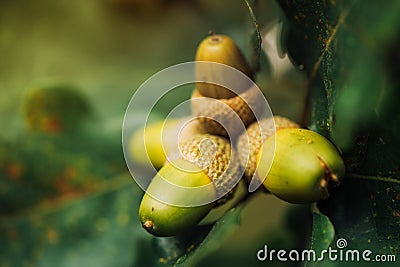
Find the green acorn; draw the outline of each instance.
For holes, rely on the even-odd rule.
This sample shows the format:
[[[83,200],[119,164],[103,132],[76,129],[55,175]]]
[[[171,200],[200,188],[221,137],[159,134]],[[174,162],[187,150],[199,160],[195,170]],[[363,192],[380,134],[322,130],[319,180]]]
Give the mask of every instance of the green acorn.
[[[161,192],[165,195],[170,197],[172,202],[172,198],[178,201],[192,197],[196,197],[195,202],[198,202],[202,195],[198,196],[193,196],[193,194],[189,194],[185,191],[180,192],[178,189],[165,191],[164,179],[173,184],[184,187],[200,187],[212,183],[205,172],[192,163],[183,159],[179,159],[162,167],[155,177],[154,177],[144,195],[139,210],[139,216],[143,227],[150,233],[156,236],[172,236],[177,234],[181,231],[197,224],[211,209],[214,204],[208,204],[192,207],[185,207],[175,206],[157,199],[151,195]],[[201,194],[212,198],[215,194],[215,188],[206,187]]]
[[[179,144],[179,148],[182,156],[176,159],[170,157],[170,161],[163,166],[151,182],[142,200],[139,210],[139,216],[143,227],[150,233],[156,236],[173,236],[184,230],[195,226],[213,207],[229,198],[232,194],[226,192],[235,187],[235,185],[241,177],[239,165],[231,156],[231,146],[227,139],[207,134],[198,134],[186,140]],[[201,190],[189,190],[201,186]],[[176,185],[178,187],[170,187],[168,184]],[[189,189],[187,190],[182,190],[181,186]]]
[[[328,197],[330,187],[338,185],[344,176],[344,163],[338,151],[327,139],[315,132],[308,130],[299,128],[298,124],[286,118],[278,116],[274,116],[254,123],[248,127],[247,131],[238,138],[237,147],[239,157],[241,164],[245,169],[245,178],[249,182],[254,178],[262,180],[265,188],[275,195],[284,200],[293,203],[310,203]]]
[[[224,64],[232,67],[242,72],[251,78],[251,70],[245,58],[238,47],[232,39],[227,36],[212,34],[204,39],[198,46],[195,61],[206,61]],[[207,81],[218,81],[226,85],[225,81],[234,79],[237,77],[231,77],[222,72],[224,71],[211,65],[201,65],[199,63],[196,67],[196,78]],[[236,94],[230,90],[221,86],[209,83],[198,82],[196,87],[201,95],[217,99],[227,99],[236,96]],[[238,82],[244,84],[237,84],[236,93],[241,93],[248,89],[245,82],[239,79]]]
[[[238,156],[241,164],[244,168],[245,173],[245,177],[248,182],[252,179],[257,167],[257,155],[261,148],[263,141],[270,137],[274,135],[276,131],[287,128],[299,128],[298,124],[286,118],[279,116],[273,116],[253,123],[247,128],[246,132],[242,133],[239,137],[237,141],[237,146]]]
[[[310,203],[329,197],[329,188],[339,185],[345,174],[345,166],[342,158],[334,145],[318,133],[309,130],[296,128],[278,130],[273,138],[267,138],[263,144],[257,160],[258,167],[256,171],[258,177],[264,179],[263,184],[270,192],[283,200],[293,203]]]

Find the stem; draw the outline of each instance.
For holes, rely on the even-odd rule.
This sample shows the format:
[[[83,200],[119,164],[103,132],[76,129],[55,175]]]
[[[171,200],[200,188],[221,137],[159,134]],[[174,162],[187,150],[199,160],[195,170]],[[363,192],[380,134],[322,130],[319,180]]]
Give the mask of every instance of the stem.
[[[254,195],[256,194],[252,193],[247,192],[247,193],[242,196],[242,197],[237,199],[233,206],[235,207],[246,202]]]
[[[386,177],[372,176],[356,174],[350,173],[351,174],[347,174],[346,176],[353,179],[360,179],[367,180],[380,181],[392,183],[400,184],[400,180],[392,177]]]
[[[249,199],[255,195],[255,191],[254,193],[248,193],[242,198],[238,201],[236,206],[243,203],[247,202]]]

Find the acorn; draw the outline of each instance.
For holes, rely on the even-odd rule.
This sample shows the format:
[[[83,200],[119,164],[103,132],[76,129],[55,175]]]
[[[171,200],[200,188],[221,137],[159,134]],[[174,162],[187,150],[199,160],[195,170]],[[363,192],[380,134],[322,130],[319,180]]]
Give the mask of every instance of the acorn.
[[[212,34],[205,38],[198,46],[195,59],[197,61],[206,61],[224,64],[232,67],[240,71],[251,78],[252,75],[251,70],[244,56],[238,47],[232,39],[225,35]],[[224,87],[210,83],[204,82],[197,82],[197,89],[201,95],[217,99],[226,99],[234,97],[238,94],[243,92],[248,89],[248,83],[240,77],[232,77],[232,75],[228,75],[229,71],[225,73],[224,69],[212,64],[196,64],[195,74],[196,80],[199,80],[211,82],[217,82],[224,84],[228,84],[232,83],[232,79],[238,78],[238,84],[235,85],[236,93]]]
[[[129,141],[128,153],[132,160],[146,167],[150,167],[149,162],[154,168],[158,169],[162,167],[167,160],[167,156],[174,152],[178,146],[178,139],[186,139],[195,134],[203,133],[198,121],[196,120],[188,121],[187,117],[182,119],[170,119],[170,120],[154,122],[149,124],[145,127],[139,129],[134,132]]]
[[[181,152],[181,157],[167,162],[160,170],[150,183],[142,200],[139,210],[139,215],[143,228],[155,236],[173,236],[184,230],[195,226],[214,207],[230,197],[236,185],[239,181],[242,173],[239,165],[237,161],[234,157],[234,153],[228,140],[224,138],[207,134],[198,134],[190,138],[180,141],[179,148]]]
[[[166,181],[175,185],[185,187],[198,187],[207,185],[211,182],[206,173],[191,162],[182,159],[178,159],[161,168],[157,175],[153,178],[142,199],[139,211],[139,215],[143,228],[153,235],[161,237],[177,235],[180,232],[197,224],[212,208],[213,204],[209,203],[204,205],[189,207],[176,206],[157,199],[154,195],[160,192],[167,197],[175,198],[178,202],[194,196],[187,191],[181,191],[174,188],[167,190]],[[214,188],[207,187],[201,193],[212,198],[215,193]],[[197,196],[198,199],[203,196]],[[197,202],[199,200],[193,199]]]
[[[240,50],[231,38],[224,35],[212,35],[203,40],[198,47],[196,55],[195,77],[197,81],[201,80],[207,82],[197,82],[191,100],[192,113],[199,118],[200,125],[203,130],[208,133],[227,137],[234,138],[260,115],[264,110],[265,102],[259,100],[265,99],[262,93],[251,79],[251,70],[246,60]],[[236,72],[240,70],[243,74]],[[226,88],[215,83],[226,86]]]
[[[265,118],[261,120],[250,125],[244,133],[240,135],[237,141],[237,146],[238,156],[241,164],[244,168],[244,175],[247,181],[250,182],[254,175],[257,167],[257,156],[260,149],[264,140],[274,135],[276,131],[287,128],[297,128],[300,126],[289,119],[279,116],[272,116],[274,117]]]
[[[263,180],[263,185],[273,194],[283,200],[293,203],[310,203],[329,197],[329,188],[339,185],[345,174],[345,168],[343,160],[335,146],[331,142],[321,135],[315,132],[309,130],[297,128],[288,128],[277,131],[274,138],[267,138],[258,154],[257,163],[258,167],[256,171],[258,177]]]
[[[33,131],[54,134],[74,131],[80,129],[80,124],[88,118],[90,113],[90,109],[89,104],[85,96],[74,87],[66,85],[54,85],[50,86],[45,86],[31,89],[26,96],[22,108],[28,127]]]

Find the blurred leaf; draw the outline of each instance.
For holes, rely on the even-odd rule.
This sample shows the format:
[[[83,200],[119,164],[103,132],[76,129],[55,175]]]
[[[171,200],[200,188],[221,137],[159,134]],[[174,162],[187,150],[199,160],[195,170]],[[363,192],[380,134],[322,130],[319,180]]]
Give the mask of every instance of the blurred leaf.
[[[82,196],[73,198],[65,198],[57,202],[44,203],[22,214],[0,218],[0,235],[2,241],[0,245],[0,266],[130,266],[138,255],[131,253],[136,251],[139,245],[134,242],[135,237],[140,237],[143,232],[136,217],[132,211],[138,209],[138,202],[141,192],[139,188],[134,185],[130,175],[124,175],[109,180],[98,186],[95,192]]]
[[[369,248],[375,253],[398,253],[400,242],[399,202],[400,198],[400,140],[398,133],[400,129],[399,87],[398,68],[400,61],[398,56],[400,21],[398,14],[400,7],[400,1],[369,2],[361,1],[287,1],[279,1],[288,19],[287,49],[295,63],[305,69],[309,79],[309,105],[304,115],[310,114],[309,123],[310,128],[324,135],[338,145],[343,152],[347,173],[346,180],[332,195],[328,200],[319,203],[322,212],[329,217],[335,227],[337,238],[345,238],[351,248]]]
[[[223,216],[214,226],[210,232],[200,244],[197,248],[178,259],[175,266],[195,266],[199,261],[213,252],[220,248],[223,243],[238,227],[240,223],[242,210],[243,210],[243,204],[237,207],[232,209]]]
[[[122,156],[120,145],[109,137],[78,132],[74,134],[56,134],[26,133],[12,141],[0,141],[0,193],[1,215],[17,212],[30,207],[38,203],[59,198],[63,195],[79,194],[90,191],[94,188],[97,182],[101,182],[125,171],[125,166]],[[119,141],[119,136],[113,137]]]

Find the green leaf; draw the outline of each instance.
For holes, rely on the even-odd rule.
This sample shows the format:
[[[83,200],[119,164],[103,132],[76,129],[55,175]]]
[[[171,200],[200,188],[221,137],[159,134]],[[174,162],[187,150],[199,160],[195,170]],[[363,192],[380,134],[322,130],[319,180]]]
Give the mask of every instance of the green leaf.
[[[25,133],[15,140],[5,141],[0,140],[0,177],[4,178],[0,180],[0,205],[4,208],[0,209],[0,215],[20,212],[40,203],[50,199],[54,200],[65,194],[79,193],[91,191],[96,186],[97,182],[102,182],[126,170],[123,160],[120,145],[102,136],[78,132],[80,133],[57,134]]]
[[[189,253],[197,247],[200,246],[199,245],[210,232],[212,226],[209,225],[205,226],[197,226],[191,229],[187,230],[183,232],[177,236],[164,238],[153,237],[153,250],[155,246],[155,250],[158,257],[157,256],[158,265],[163,266],[167,265],[170,266],[174,264],[178,259],[184,255]]]
[[[329,246],[332,242],[333,241],[335,232],[334,233],[334,228],[328,217],[322,214],[317,213],[313,213],[313,227],[312,231],[311,244],[310,248],[315,250],[316,251],[321,251],[328,248]]]
[[[333,45],[333,41],[336,36],[336,32],[343,19],[347,14],[344,10],[341,14],[337,8],[333,8],[331,1],[306,1],[279,1],[289,21],[284,30],[287,33],[286,48],[294,62],[302,69],[306,71],[309,77],[308,94],[308,99],[311,103],[307,107],[306,114],[311,113],[311,121],[310,128],[319,132],[329,137],[333,119],[330,115],[332,113],[333,103],[335,96],[334,84],[332,82],[332,74],[335,70],[335,65],[336,51]],[[309,120],[305,120],[302,124],[308,124]]]
[[[349,179],[343,186],[343,188],[334,193],[335,200],[340,201],[340,203],[347,203],[347,208],[337,206],[331,201],[324,202],[320,204],[322,210],[329,210],[330,215],[335,222],[340,226],[346,224],[348,227],[337,227],[337,233],[338,237],[343,237],[349,240],[350,243],[362,248],[375,248],[380,250],[375,252],[397,252],[400,247],[399,236],[400,238],[399,225],[399,211],[400,207],[398,201],[400,185],[394,185],[389,182],[373,180],[369,181],[363,181],[362,188],[356,188],[360,186],[360,181],[353,179]]]
[[[199,245],[199,246],[190,253],[183,256],[177,260],[175,266],[194,266],[202,259],[206,257],[211,253],[216,251],[222,244],[238,227],[240,223],[242,210],[243,210],[243,204],[237,207],[232,209],[223,216],[214,226],[210,232],[207,236]]]
[[[239,227],[241,215],[244,206],[242,205],[228,211],[226,214],[213,225],[197,226],[184,232],[177,236],[164,238],[153,237],[152,242],[153,247],[148,248],[157,254],[153,253],[145,259],[139,262],[148,265],[151,261],[153,266],[194,266],[203,259],[213,252],[220,248],[225,240]]]
[[[400,244],[400,222],[399,218],[400,194],[400,139],[398,134],[400,129],[399,84],[399,70],[400,58],[398,54],[400,21],[398,14],[400,7],[400,1],[369,2],[356,0],[350,1],[288,1],[280,0],[279,2],[288,20],[286,27],[288,33],[286,42],[287,50],[295,63],[303,67],[308,76],[308,107],[305,111],[304,124],[332,140],[343,153],[347,174],[344,183],[333,191],[330,198],[318,204],[320,209],[331,221],[335,227],[336,238],[346,238],[350,248],[369,248],[375,253],[398,253]]]
[[[253,73],[255,73],[260,70],[260,65],[261,49],[262,39],[261,34],[259,29],[259,25],[254,11],[257,4],[257,1],[250,1],[252,2],[251,4],[248,0],[244,0],[245,3],[248,9],[249,14],[252,20],[253,29],[251,31],[250,35],[250,39],[252,51],[250,60],[251,66]]]
[[[398,198],[400,191],[399,185],[395,185],[391,182],[385,181],[380,181],[373,177],[373,180],[360,180],[348,178],[344,184],[332,193],[332,197],[326,201],[319,203],[320,210],[329,216],[335,226],[336,234],[337,239],[344,238],[347,242],[346,249],[352,250],[356,249],[362,252],[367,249],[372,251],[372,259],[376,254],[387,255],[398,255],[400,249],[399,214],[400,206],[398,202]],[[382,266],[397,266],[396,263],[390,262],[382,263]],[[338,263],[330,266],[342,266]]]
[[[311,240],[310,249],[315,251],[318,256],[322,250],[326,250],[332,243],[334,239],[335,231],[333,226],[329,218],[322,214],[318,213],[313,213],[313,226]],[[318,266],[318,262],[306,262],[304,267]]]
[[[21,214],[0,218],[0,234],[2,242],[0,244],[0,266],[7,266],[131,266],[134,261],[138,261],[136,251],[142,244],[137,243],[134,238],[142,239],[148,236],[140,226],[139,221],[132,211],[137,209],[139,205],[138,201],[141,191],[134,183],[130,175],[126,174],[98,184],[93,192],[73,198],[65,198],[55,202],[44,203],[31,209],[27,212]]]

